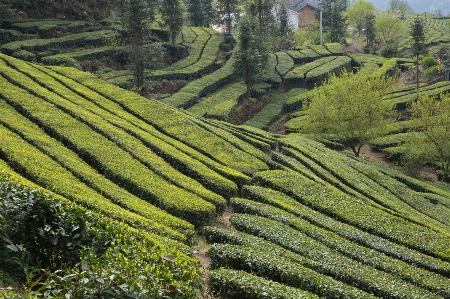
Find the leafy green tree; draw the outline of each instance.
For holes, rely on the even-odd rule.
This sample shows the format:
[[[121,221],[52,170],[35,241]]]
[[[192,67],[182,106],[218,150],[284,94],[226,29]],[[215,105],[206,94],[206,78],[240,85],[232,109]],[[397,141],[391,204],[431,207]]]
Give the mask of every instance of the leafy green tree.
[[[161,15],[161,25],[169,29],[169,33],[172,45],[174,44],[177,36],[181,31],[184,23],[184,17],[183,19],[184,12],[184,8],[183,3],[179,0],[162,0],[161,4],[159,7],[159,11]]]
[[[401,38],[405,36],[405,29],[402,22],[398,18],[394,16],[388,15],[383,15],[376,18],[375,29],[376,29],[377,37],[381,44],[382,49],[381,52],[384,57],[396,57],[397,53],[398,46],[401,40]]]
[[[265,71],[268,59],[268,49],[259,32],[258,20],[253,16],[247,14],[239,20],[239,35],[238,48],[233,55],[235,55],[234,70],[237,76],[243,79],[247,87],[247,98],[250,99],[251,91],[252,86],[263,79],[265,75]]]
[[[438,166],[438,172],[443,180],[449,182],[450,180],[450,97],[447,95],[441,95],[437,97],[430,97],[428,96],[422,97],[411,103],[410,111],[412,114],[412,119],[417,129],[420,133],[415,135],[404,145],[405,153],[404,161],[413,165],[414,167],[419,168],[427,164]]]
[[[346,14],[348,20],[350,24],[354,25],[357,29],[360,36],[361,35],[362,29],[365,27],[366,23],[366,16],[370,14],[374,14],[376,10],[376,9],[373,3],[363,0],[359,0],[353,4],[347,9]]]
[[[335,137],[343,144],[350,146],[355,155],[359,158],[361,147],[366,144],[375,137],[382,136],[384,127],[389,124],[395,121],[393,108],[386,105],[381,101],[382,97],[391,90],[394,80],[381,77],[368,77],[361,74],[355,74],[343,71],[340,76],[332,75],[324,85],[315,88],[312,92],[307,111],[307,119],[303,128],[304,133],[309,133]]]
[[[411,48],[412,53],[416,58],[416,84],[417,96],[419,99],[419,56],[426,53],[425,40],[425,28],[422,19],[417,16],[414,20],[410,28],[410,33],[412,41]]]
[[[402,1],[398,7],[398,9],[400,12],[402,16],[404,16],[406,12],[411,11],[411,9],[407,2]]]
[[[16,7],[13,6],[14,2],[15,1],[9,0],[0,0],[0,20],[3,19],[11,19],[18,18],[19,16],[19,12]]]
[[[393,11],[398,9],[401,3],[401,1],[399,0],[390,0],[389,3],[389,8]]]
[[[343,39],[345,38],[347,29],[346,18],[343,12],[346,10],[342,10],[342,6],[336,3],[332,7],[331,13],[332,19],[331,18],[330,36],[330,40],[331,42],[335,42],[342,43]]]

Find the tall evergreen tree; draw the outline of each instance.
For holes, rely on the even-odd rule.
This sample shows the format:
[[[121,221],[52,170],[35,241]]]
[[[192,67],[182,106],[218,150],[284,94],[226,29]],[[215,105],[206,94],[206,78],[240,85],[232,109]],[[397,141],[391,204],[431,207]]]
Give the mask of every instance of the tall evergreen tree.
[[[202,0],[188,0],[187,2],[187,6],[188,18],[190,25],[194,26],[199,27],[203,26],[205,21],[204,17]]]
[[[232,19],[232,15],[238,13],[239,9],[238,8],[238,0],[218,0],[218,7],[220,12],[224,15],[224,19],[222,23],[222,24],[226,25],[227,30],[226,34],[231,35]]]
[[[184,21],[183,14],[184,16],[184,6],[180,0],[162,0],[161,4],[159,7],[160,15],[161,13],[162,23],[161,21],[162,26],[168,28],[171,42],[173,45],[177,36],[181,31]]]
[[[375,14],[371,13],[370,13],[365,16],[366,40],[367,40],[366,51],[368,53],[372,52],[372,51],[374,47],[376,36],[375,26],[376,18]]]
[[[322,0],[319,6],[315,13],[315,17],[319,22],[320,18],[320,10],[322,10],[322,23],[323,27],[330,31],[330,40],[333,42],[341,42],[345,36],[346,30],[346,18],[344,14],[347,8],[347,4],[348,4],[346,0]]]
[[[278,32],[279,36],[285,37],[286,36],[291,32],[291,28],[290,28],[288,12],[285,4],[283,3],[280,8],[278,20]]]
[[[116,4],[116,8],[119,9],[118,14],[123,23],[126,38],[126,42],[130,45],[131,50],[130,55],[130,60],[132,69],[135,79],[135,84],[139,87],[143,85],[144,77],[144,70],[147,68],[157,67],[156,58],[161,58],[162,47],[157,45],[150,45],[149,35],[150,35],[148,26],[155,20],[156,3],[157,4],[155,0],[117,0]]]
[[[208,27],[209,27],[213,24],[217,24],[217,9],[214,4],[212,0],[202,0],[203,13],[203,17],[204,21],[203,26]]]
[[[416,80],[417,98],[419,98],[419,56],[425,53],[426,49],[425,44],[425,29],[424,24],[422,19],[417,16],[414,20],[410,28],[410,34],[412,39],[411,50],[413,54],[416,58]]]
[[[259,26],[260,34],[265,37],[274,32],[273,28],[276,28],[276,21],[273,12],[274,4],[274,0],[256,0],[250,4],[250,11],[253,16],[257,17]]]
[[[265,75],[265,71],[268,59],[268,49],[266,43],[262,41],[258,24],[258,21],[253,15],[247,14],[239,20],[239,37],[238,48],[233,55],[235,55],[234,68],[236,75],[244,80],[247,87],[247,97],[249,100],[251,93],[251,89],[253,85],[263,79]]]

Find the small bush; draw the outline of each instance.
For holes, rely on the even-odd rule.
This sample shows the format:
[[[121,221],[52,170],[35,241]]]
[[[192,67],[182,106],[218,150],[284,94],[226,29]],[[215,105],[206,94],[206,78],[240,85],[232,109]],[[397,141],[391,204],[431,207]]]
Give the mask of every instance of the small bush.
[[[433,57],[427,56],[422,59],[422,65],[428,67],[433,66],[438,64],[437,59],[436,59]]]
[[[55,38],[57,34],[57,26],[53,24],[45,24],[38,27],[38,32],[40,37],[45,39],[48,38]]]
[[[35,54],[25,50],[21,50],[14,52],[13,56],[17,58],[25,61],[34,62],[36,61],[36,56]]]

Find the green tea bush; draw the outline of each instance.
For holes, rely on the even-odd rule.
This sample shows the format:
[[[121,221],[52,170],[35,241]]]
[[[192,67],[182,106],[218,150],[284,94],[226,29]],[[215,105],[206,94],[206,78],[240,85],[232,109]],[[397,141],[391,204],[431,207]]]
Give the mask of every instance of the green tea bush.
[[[51,38],[55,38],[57,34],[57,26],[53,24],[45,24],[38,27],[38,33],[40,37],[44,39]]]
[[[22,33],[21,33],[18,31],[14,30],[10,30],[0,29],[0,45],[8,43],[17,41],[22,39]]]
[[[58,269],[74,267],[79,261],[84,247],[91,244],[92,235],[90,231],[91,224],[85,220],[90,216],[88,212],[79,210],[64,208],[67,203],[57,201],[40,191],[28,187],[24,187],[16,183],[2,179],[0,183],[0,219],[1,227],[0,255],[3,262],[1,266],[3,271],[7,272],[16,279],[26,283],[33,283],[41,273],[39,269],[48,269],[53,272]]]
[[[141,231],[133,230],[125,225],[79,207],[66,200],[49,195],[40,190],[24,186],[10,180],[9,176],[1,172],[0,181],[0,219],[1,229],[0,254],[3,262],[0,267],[11,275],[23,281],[28,290],[33,290],[32,294],[27,291],[14,292],[0,291],[0,298],[84,298],[89,297],[104,298],[197,298],[202,289],[200,285],[201,278],[198,261],[186,256],[177,249],[171,249]]]
[[[219,269],[210,271],[209,274],[209,283],[210,293],[221,298],[228,299],[233,299],[237,298],[244,299],[301,299],[306,298],[310,299],[319,298],[315,295],[300,289],[290,287],[273,281],[262,278],[244,271],[239,271],[230,269],[220,268]]]

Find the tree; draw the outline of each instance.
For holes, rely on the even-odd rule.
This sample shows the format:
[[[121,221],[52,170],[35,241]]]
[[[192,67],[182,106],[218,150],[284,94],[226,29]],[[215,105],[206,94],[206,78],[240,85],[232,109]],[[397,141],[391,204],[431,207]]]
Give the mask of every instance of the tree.
[[[335,42],[342,43],[343,39],[345,38],[347,29],[346,18],[344,14],[345,9],[343,10],[342,11],[342,6],[337,3],[332,6],[331,15],[331,19],[330,36],[330,40],[331,42]]]
[[[224,17],[223,22],[223,24],[226,24],[227,31],[226,33],[231,36],[231,30],[233,15],[234,14],[238,13],[239,9],[238,8],[238,0],[218,0],[218,7],[219,9],[222,13]]]
[[[323,27],[329,30],[330,42],[342,42],[342,39],[345,37],[347,24],[346,23],[346,18],[344,14],[347,8],[347,0],[323,0],[319,5],[319,9],[316,10],[315,15],[316,20],[320,21],[320,10],[322,10],[322,23]]]
[[[182,2],[179,0],[162,0],[161,4],[159,7],[159,11],[161,15],[161,25],[169,29],[169,33],[172,45],[174,44],[177,36],[181,31],[184,21],[183,14],[184,16],[184,8]]]
[[[286,36],[291,32],[291,28],[289,22],[289,18],[287,8],[285,4],[283,3],[280,8],[278,19],[278,32],[279,36]]]
[[[237,76],[243,79],[247,87],[247,98],[250,99],[251,89],[254,83],[259,82],[265,75],[265,71],[268,59],[268,50],[265,42],[262,41],[262,38],[259,33],[259,28],[257,19],[249,14],[247,14],[239,20],[239,37],[238,48],[235,52],[234,70]]]
[[[416,58],[416,84],[417,96],[419,99],[419,56],[425,53],[426,49],[425,44],[425,30],[424,25],[422,19],[417,16],[411,26],[410,30],[410,34],[412,39],[411,50],[413,54]]]
[[[204,17],[203,16],[204,22],[203,26],[208,27],[209,27],[213,24],[217,23],[217,10],[212,0],[202,0],[203,11]]]
[[[395,121],[393,108],[386,105],[381,101],[382,97],[391,90],[394,80],[381,77],[368,77],[361,74],[343,71],[340,76],[333,75],[321,86],[314,89],[311,95],[307,111],[307,120],[303,129],[305,133],[321,134],[325,136],[330,135],[334,136],[343,144],[350,146],[355,155],[359,158],[361,147],[366,144],[371,140],[383,134],[383,128],[387,125]]]
[[[419,167],[428,164],[438,166],[438,172],[443,180],[449,182],[450,180],[450,97],[447,95],[441,95],[437,97],[432,97],[428,96],[422,97],[411,103],[410,111],[412,114],[412,119],[419,133],[417,134],[403,146],[405,153],[404,161],[409,162],[413,161],[414,167]]]
[[[359,0],[356,2],[351,6],[347,9],[346,14],[348,20],[350,24],[355,25],[358,31],[359,35],[361,35],[362,29],[365,27],[366,23],[366,16],[369,14],[374,14],[376,10],[376,9],[373,3],[363,0]]]
[[[365,25],[366,31],[365,29],[366,36],[366,40],[367,44],[365,49],[367,54],[373,51],[374,46],[376,38],[376,32],[375,28],[376,18],[375,14],[371,13],[367,13],[365,17]]]
[[[400,4],[400,0],[390,0],[389,3],[389,8],[393,11],[397,9],[398,9],[398,7]]]
[[[149,38],[149,26],[155,17],[155,9],[156,1],[150,0],[119,0],[121,4],[120,8],[123,9],[123,13],[126,37],[127,41],[131,48],[130,58],[132,71],[135,78],[135,82],[136,86],[141,87],[144,81],[144,72],[145,68],[152,69],[159,65],[156,61],[156,59],[161,59],[162,46],[158,45],[151,45]]]
[[[275,4],[273,0],[256,0],[250,4],[250,13],[258,19],[259,28],[261,36],[267,37],[267,36],[276,32],[275,27],[276,29],[276,21],[273,13],[274,5]]]
[[[205,21],[204,18],[203,9],[203,5],[201,0],[188,0],[187,3],[188,20],[189,20],[191,26],[202,27]]]
[[[397,55],[397,51],[401,38],[405,36],[405,30],[402,22],[397,18],[393,16],[387,15],[381,15],[376,20],[375,27],[377,34],[378,40],[380,41],[382,49],[382,55],[385,57],[394,57]]]

